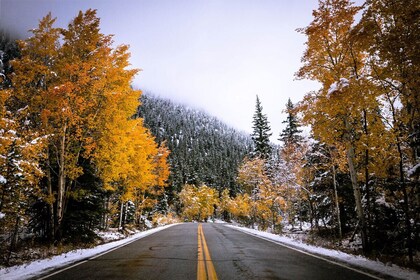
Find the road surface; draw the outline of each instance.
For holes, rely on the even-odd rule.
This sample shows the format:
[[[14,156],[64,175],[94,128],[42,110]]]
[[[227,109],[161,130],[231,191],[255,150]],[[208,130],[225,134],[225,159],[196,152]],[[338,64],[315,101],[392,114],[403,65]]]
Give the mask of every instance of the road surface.
[[[57,271],[42,278],[50,280],[83,279],[168,279],[176,280],[197,279],[338,279],[381,279],[372,277],[367,274],[315,257],[233,229],[221,224],[205,224],[188,223],[176,225],[148,236],[115,250],[83,262],[75,266]]]

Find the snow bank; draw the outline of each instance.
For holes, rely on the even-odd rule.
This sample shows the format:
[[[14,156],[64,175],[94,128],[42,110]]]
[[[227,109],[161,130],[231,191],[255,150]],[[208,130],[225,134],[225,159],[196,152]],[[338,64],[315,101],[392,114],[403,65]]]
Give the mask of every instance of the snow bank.
[[[102,240],[106,242],[110,242],[120,240],[125,238],[125,235],[119,231],[118,230],[117,228],[114,229],[114,228],[107,231],[97,231],[95,232],[97,236],[101,238]]]
[[[0,176],[0,184],[6,184],[7,182],[7,181],[1,174]]]
[[[127,238],[117,241],[100,245],[94,248],[86,249],[81,249],[73,251],[57,256],[52,257],[48,259],[40,260],[23,265],[0,269],[0,279],[6,279],[10,280],[19,279],[28,279],[55,269],[86,259],[91,258],[99,254],[121,247],[144,237],[165,229],[175,224],[172,224],[156,228],[135,234]]]
[[[227,226],[240,231],[276,242],[291,246],[293,248],[307,252],[316,254],[314,255],[329,257],[338,260],[338,262],[346,263],[350,265],[368,269],[386,275],[402,279],[415,280],[420,279],[420,276],[417,272],[394,265],[390,266],[378,261],[369,260],[364,257],[351,255],[340,251],[323,248],[305,244],[289,238],[265,232],[258,231],[253,229],[246,228],[230,225]]]

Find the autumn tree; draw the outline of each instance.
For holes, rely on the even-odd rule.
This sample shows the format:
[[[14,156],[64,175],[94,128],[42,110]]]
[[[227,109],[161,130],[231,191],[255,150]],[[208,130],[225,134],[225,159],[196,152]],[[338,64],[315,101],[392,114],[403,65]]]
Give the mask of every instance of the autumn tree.
[[[250,196],[246,193],[238,194],[234,197],[230,197],[227,189],[222,191],[219,206],[219,212],[227,212],[230,218],[234,219],[239,222],[247,225],[251,225],[251,213],[253,202]]]
[[[280,186],[273,184],[268,178],[260,185],[257,203],[257,214],[262,228],[266,228],[270,226],[273,232],[277,232],[281,230],[281,222],[283,219],[282,215],[283,215],[286,209],[286,203],[283,197],[282,189]]]
[[[62,236],[62,228],[67,203],[76,193],[80,193],[82,185],[78,179],[94,164],[98,173],[93,174],[101,179],[106,189],[115,189],[117,185],[122,188],[121,201],[128,201],[151,186],[162,186],[167,174],[163,174],[165,156],[159,157],[159,150],[152,136],[143,126],[142,120],[133,118],[137,108],[140,92],[131,89],[131,81],[138,70],[129,68],[129,57],[128,46],[124,45],[113,47],[112,36],[101,34],[99,26],[100,22],[95,10],[88,10],[78,14],[70,23],[66,29],[53,28],[54,20],[50,14],[41,20],[38,28],[32,31],[34,36],[20,43],[22,56],[12,64],[16,69],[14,78],[13,100],[9,100],[9,107],[16,107],[26,104],[30,113],[32,126],[42,135],[47,135],[48,142],[46,151],[47,157],[44,163],[46,174],[46,202],[49,206],[50,217],[54,218],[52,235],[59,241]],[[157,179],[162,176],[161,182]]]
[[[60,29],[52,27],[55,21],[49,13],[48,15],[41,20],[37,29],[31,30],[34,36],[24,41],[19,41],[19,47],[21,54],[20,58],[11,62],[14,69],[14,75],[12,76],[13,88],[13,93],[7,101],[6,106],[11,110],[16,110],[27,106],[30,116],[29,118],[30,126],[41,134],[49,137],[53,133],[43,121],[46,112],[51,111],[48,107],[56,102],[60,103],[58,99],[49,100],[50,92],[58,85],[56,64],[53,62],[59,60],[58,45],[58,39],[60,35]],[[50,140],[49,138],[45,153],[47,156],[45,160],[42,164],[47,166],[45,174],[48,181],[45,191],[44,200],[48,205],[47,234],[52,239],[54,228],[54,201],[52,185],[52,179],[49,160]]]
[[[8,254],[3,256],[7,264],[9,264],[12,253],[16,249],[21,228],[27,228],[31,218],[28,212],[28,210],[36,200],[42,198],[39,181],[44,174],[40,167],[40,160],[44,156],[43,149],[45,138],[39,136],[37,132],[32,130],[29,124],[27,107],[19,109],[15,112],[6,111],[4,104],[0,108],[0,166],[2,167],[0,171],[0,223],[2,235],[7,236],[0,243],[3,252]],[[1,92],[0,98],[7,96],[7,92]],[[3,243],[7,240],[10,241],[8,248],[5,248],[7,244]]]
[[[363,108],[370,107],[377,107],[374,94],[367,90],[367,80],[363,79],[364,57],[362,50],[354,43],[352,33],[352,26],[354,22],[354,17],[360,9],[347,0],[319,1],[319,8],[313,12],[314,19],[308,27],[298,30],[307,36],[307,48],[302,59],[304,64],[296,75],[300,78],[306,78],[319,81],[323,86],[320,91],[307,94],[301,106],[306,123],[311,124],[315,136],[330,145],[343,147],[346,152],[347,163],[353,189],[362,238],[363,248],[367,252],[369,246],[364,209],[362,205],[362,197],[357,175],[356,156],[356,142],[360,129],[357,125],[362,115]],[[364,98],[360,98],[359,91],[365,92]]]
[[[215,209],[219,202],[218,193],[216,189],[208,187],[204,185],[197,187],[193,185],[186,185],[179,194],[180,200],[183,206],[182,216],[189,221],[193,220],[200,221],[206,220],[212,216],[213,216]]]
[[[247,193],[251,195],[258,193],[258,188],[261,183],[266,179],[265,166],[265,162],[263,159],[259,158],[250,159],[246,158],[243,162],[238,171],[238,175],[237,182],[241,185],[243,192]]]
[[[389,158],[399,158],[398,169],[399,189],[393,194],[403,200],[402,208],[404,212],[408,253],[411,262],[413,262],[413,241],[411,237],[413,232],[411,219],[416,216],[416,200],[411,200],[409,196],[415,196],[419,178],[419,169],[420,125],[419,121],[420,117],[419,81],[418,77],[420,61],[419,60],[418,47],[420,43],[419,24],[419,16],[420,7],[418,1],[386,1],[368,0],[362,18],[356,29],[369,56],[370,75],[381,94],[381,100],[385,106],[382,111],[383,119],[392,135],[393,140],[387,142],[396,144],[390,147],[395,155]]]
[[[249,211],[241,211],[232,210],[232,207],[229,208],[235,216],[244,216],[245,212],[249,215],[250,223],[254,226],[257,222],[261,227],[266,228],[271,225],[273,229],[277,228],[282,218],[281,217],[285,210],[285,203],[282,194],[282,188],[280,185],[274,184],[268,175],[266,169],[266,161],[259,157],[251,159],[245,159],[238,171],[238,182],[242,187],[244,194],[236,196],[234,201],[234,205],[242,205],[241,208],[246,209],[250,208]]]

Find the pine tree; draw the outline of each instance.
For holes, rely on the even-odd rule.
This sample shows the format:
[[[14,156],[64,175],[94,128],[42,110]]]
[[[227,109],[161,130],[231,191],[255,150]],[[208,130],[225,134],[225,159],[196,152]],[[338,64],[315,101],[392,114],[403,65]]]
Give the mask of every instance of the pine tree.
[[[259,157],[265,158],[269,158],[271,151],[270,141],[269,138],[272,134],[270,131],[271,129],[268,122],[267,117],[262,111],[263,108],[260,101],[257,95],[256,102],[255,112],[253,118],[253,130],[252,137],[254,144],[254,154]]]
[[[0,31],[0,90],[10,88],[12,84],[9,75],[12,73],[13,69],[10,63],[10,61],[19,56],[18,48],[16,42],[9,37],[6,33]]]
[[[200,111],[177,104],[170,100],[157,97],[149,93],[144,93],[141,97],[141,104],[138,113],[144,120],[145,125],[155,137],[157,144],[165,142],[170,152],[168,156],[171,172],[169,180],[172,190],[167,192],[170,201],[175,198],[172,192],[180,192],[184,183],[199,185],[203,183],[210,187],[221,188],[228,188],[232,193],[236,193],[238,186],[236,182],[237,169],[244,157],[252,151],[252,141],[250,137],[231,128],[215,118]]]
[[[298,143],[303,140],[303,137],[299,134],[303,131],[299,129],[300,125],[298,121],[297,115],[295,109],[295,107],[289,97],[286,107],[285,111],[288,115],[286,120],[281,123],[286,123],[286,128],[281,132],[279,140],[283,142],[285,147],[292,143]]]

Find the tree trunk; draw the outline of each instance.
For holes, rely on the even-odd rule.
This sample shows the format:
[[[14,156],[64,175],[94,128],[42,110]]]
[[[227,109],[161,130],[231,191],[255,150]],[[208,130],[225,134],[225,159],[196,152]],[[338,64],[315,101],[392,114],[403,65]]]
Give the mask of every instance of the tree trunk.
[[[350,175],[352,185],[353,189],[356,207],[357,216],[360,223],[362,239],[362,244],[363,250],[366,254],[369,250],[369,246],[366,231],[366,226],[362,204],[361,193],[360,188],[357,182],[357,176],[356,171],[354,165],[355,160],[355,156],[354,149],[352,145],[350,145],[347,150],[347,157]]]
[[[371,214],[370,200],[369,177],[369,151],[366,147],[365,152],[364,164],[365,172],[365,178],[366,198],[366,202],[367,218],[367,222],[366,226],[368,235],[370,234]],[[367,125],[367,114],[365,109],[363,110],[364,124],[364,132],[367,137],[369,133]],[[367,148],[369,145],[369,143],[366,143]]]
[[[413,248],[411,235],[412,231],[411,227],[409,211],[409,205],[407,192],[404,175],[403,160],[403,155],[400,142],[398,138],[397,140],[397,147],[399,154],[399,167],[400,179],[401,187],[403,194],[403,208],[405,216],[405,221],[407,240],[408,254],[410,263],[413,263]]]
[[[107,220],[108,214],[109,207],[108,209],[109,199],[107,195],[105,199],[104,197],[103,204],[104,210],[102,216],[101,226],[103,230],[107,230],[108,228]]]
[[[12,234],[11,239],[10,246],[7,259],[7,263],[9,264],[12,252],[16,249],[17,242],[19,231],[19,224],[20,218],[18,213],[16,216],[16,217],[14,229]]]
[[[121,230],[123,226],[123,216],[124,208],[124,204],[121,200],[120,213],[119,222],[118,229]]]
[[[337,218],[338,228],[339,234],[339,238],[342,239],[342,234],[341,219],[340,214],[341,216],[339,205],[338,193],[337,189],[336,172],[334,164],[332,168],[333,170],[333,182],[334,190],[335,202]]]
[[[47,201],[48,207],[48,212],[47,231],[47,239],[50,241],[54,241],[54,195],[52,189],[52,185],[51,168],[50,159],[49,148],[47,148],[47,158],[46,156],[47,164],[46,172],[47,176],[47,185],[48,203]]]
[[[57,206],[56,217],[57,219],[55,231],[55,237],[59,242],[61,238],[62,222],[64,210],[65,181],[66,179],[65,170],[65,152],[66,134],[66,130],[67,126],[64,124],[63,130],[63,134],[60,139],[59,148],[59,163],[58,161],[59,168],[58,177],[57,200]]]
[[[344,116],[343,120],[346,128],[346,132],[343,139],[347,142],[347,147],[346,152],[351,182],[353,190],[355,200],[357,216],[359,221],[359,224],[361,229],[362,245],[364,253],[367,253],[369,250],[369,244],[367,235],[366,230],[366,225],[362,203],[362,198],[360,188],[357,181],[357,175],[355,167],[355,154],[354,147],[352,141],[352,137],[351,133],[352,129],[347,116]]]
[[[309,208],[310,212],[310,223],[311,227],[310,225],[311,231],[313,228],[313,221],[316,220],[314,212],[313,202],[312,201],[310,195],[308,195]]]

